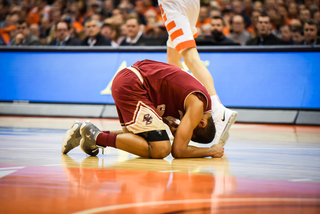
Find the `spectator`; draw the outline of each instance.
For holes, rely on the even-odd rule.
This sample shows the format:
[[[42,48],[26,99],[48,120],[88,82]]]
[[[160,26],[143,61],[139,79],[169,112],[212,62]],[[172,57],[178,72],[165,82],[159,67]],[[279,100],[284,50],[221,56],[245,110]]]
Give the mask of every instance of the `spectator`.
[[[31,24],[30,27],[30,34],[31,34],[37,37],[38,38],[40,38],[40,29],[38,24]]]
[[[83,40],[82,39],[81,45],[88,46],[111,46],[111,42],[109,38],[104,37],[100,32],[100,29],[98,20],[93,19],[89,18],[86,22],[85,25],[85,29],[87,37]]]
[[[243,17],[244,23],[246,28],[250,26],[251,25],[251,21],[249,16],[246,15],[243,11],[243,6],[241,2],[239,1],[233,1],[232,4],[232,6],[234,14],[239,15],[241,15]],[[231,18],[232,20],[232,17]]]
[[[320,39],[317,38],[317,35],[319,27],[319,23],[315,20],[311,19],[307,19],[304,25],[304,38],[305,38],[301,43],[301,44],[308,45],[316,45],[320,44]]]
[[[303,40],[304,40],[303,29],[302,27],[295,27],[297,28],[293,28],[292,31],[292,38],[293,44],[302,44]]]
[[[251,38],[251,34],[247,31],[245,30],[245,26],[243,17],[240,15],[234,15],[232,19],[232,32],[228,38],[235,42],[236,43],[243,45],[245,45],[247,41],[249,41]]]
[[[297,19],[298,17],[298,13],[299,11],[298,6],[295,2],[291,2],[288,7],[288,17],[291,19]]]
[[[0,33],[0,46],[3,46],[7,44],[5,42],[1,35]]]
[[[41,45],[40,39],[30,33],[29,25],[26,20],[19,20],[16,25],[16,34],[15,38],[12,39],[11,44],[13,46],[18,46],[16,45],[23,46],[28,46],[37,45]]]
[[[292,29],[302,27],[302,24],[300,20],[298,19],[292,19],[290,23],[290,25]]]
[[[284,44],[284,42],[280,39],[275,36],[276,35],[271,34],[271,25],[269,16],[265,14],[261,14],[258,18],[257,26],[257,37],[252,39],[247,42],[247,45],[277,45]]]
[[[281,38],[285,43],[289,44],[293,44],[292,36],[292,32],[290,26],[286,24],[281,26],[280,25],[280,30]]]
[[[252,4],[252,0],[243,0],[243,4],[244,8],[243,10],[246,15],[250,17],[251,14],[253,10]]]
[[[119,37],[117,39],[117,43],[119,44],[123,43],[121,42],[126,39],[127,35],[127,28],[125,23],[121,25],[119,31]]]
[[[47,42],[51,42],[54,38],[55,40],[55,31],[56,33],[55,29],[56,25],[61,19],[61,11],[57,8],[52,8],[54,9],[50,10],[51,16],[50,15],[51,19],[51,24],[50,24],[51,26],[49,34],[47,38]]]
[[[209,23],[204,25],[199,29],[198,28],[199,32],[198,30],[198,35],[209,36],[211,35],[211,24]]]
[[[211,35],[214,40],[215,41],[217,45],[234,45],[237,43],[235,43],[230,39],[229,39],[224,35],[222,31],[223,31],[223,27],[224,25],[222,17],[212,17],[211,20],[211,31],[212,35]]]
[[[230,0],[220,0],[220,9],[219,7],[220,11],[222,11],[228,9],[232,8],[231,7]]]
[[[55,29],[57,36],[54,40],[53,40],[47,45],[54,46],[79,46],[81,42],[77,38],[73,38],[71,34],[71,28],[69,24],[64,21],[59,21],[61,22],[58,22],[55,28]]]
[[[320,15],[319,10],[317,11],[315,11],[312,17],[314,20],[318,21],[319,24],[320,22]]]
[[[210,18],[217,16],[222,16],[221,11],[218,9],[212,9],[210,12]]]
[[[101,29],[101,34],[106,37],[110,39],[111,41],[111,46],[113,47],[117,47],[120,45],[117,42],[117,33],[116,29],[113,25],[106,23],[104,24],[103,25]]]
[[[69,25],[70,25],[73,31],[74,35],[79,35],[83,33],[83,25],[78,21],[77,21],[76,17],[77,11],[77,7],[73,6],[71,6],[61,18],[61,20],[65,21]]]
[[[300,10],[299,17],[300,21],[304,24],[306,20],[311,18],[311,14],[309,9],[305,8],[305,9]]]
[[[261,1],[255,1],[253,5],[253,10],[262,11],[263,9],[263,5]]]
[[[210,23],[209,12],[207,7],[203,6],[200,7],[198,22],[197,20],[196,26],[197,28],[201,28],[204,25]]]
[[[255,38],[256,36],[256,27],[258,18],[260,14],[261,13],[257,10],[253,10],[251,17],[251,24],[246,30],[250,33],[252,38]]]
[[[217,17],[222,16],[222,14],[219,9],[213,9],[210,13],[210,21],[212,17]],[[224,35],[230,35],[230,31],[228,27],[226,26],[224,26],[223,29],[223,31],[222,31]],[[211,20],[210,22],[210,36],[211,34]],[[207,27],[206,25],[205,28]]]
[[[121,42],[120,46],[137,45],[138,45],[144,42],[144,40],[146,40],[148,39],[143,33],[140,29],[138,19],[136,18],[129,18],[126,22],[126,29],[127,37]]]
[[[281,19],[283,23],[281,24],[290,24],[291,19],[288,17],[288,13],[287,8],[285,5],[281,4],[277,6],[277,8],[280,15],[281,15]]]
[[[112,12],[111,23],[109,23],[113,25],[117,28],[121,28],[120,27],[124,22],[124,17],[120,9],[114,9]]]
[[[231,23],[231,18],[233,17],[234,13],[232,9],[230,8],[231,9],[226,9],[222,11],[222,15],[223,23],[226,28],[227,29],[229,30],[227,31],[223,31],[224,35],[226,36],[230,35]]]
[[[106,19],[107,18],[108,18],[112,16],[112,12],[114,8],[114,1],[112,0],[106,0],[104,3],[103,10],[102,8],[102,13]]]
[[[4,44],[2,45],[9,44],[11,39],[14,35],[12,34],[15,32],[16,26],[15,26],[18,20],[18,16],[17,14],[13,14],[13,15],[8,14],[5,19],[6,20],[2,23],[2,27],[0,29],[0,33],[1,39]]]
[[[274,0],[265,0],[265,4],[264,7],[266,10],[275,9],[276,7],[276,1]]]
[[[42,18],[41,20],[40,33],[40,37],[39,37],[42,44],[46,44],[47,42],[47,38],[50,34],[51,26],[49,18]]]

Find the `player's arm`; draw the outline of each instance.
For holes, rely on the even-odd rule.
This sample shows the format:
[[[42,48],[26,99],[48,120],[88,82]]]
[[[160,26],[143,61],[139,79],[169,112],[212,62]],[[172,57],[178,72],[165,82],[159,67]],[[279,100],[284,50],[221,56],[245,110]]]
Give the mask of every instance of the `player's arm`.
[[[223,154],[223,147],[219,148],[214,147],[204,148],[200,148],[193,146],[188,145],[191,139],[193,134],[193,130],[198,126],[200,122],[203,117],[204,112],[203,111],[203,103],[196,96],[191,94],[186,100],[185,107],[186,105],[186,112],[180,123],[176,132],[174,140],[172,146],[172,156],[176,158],[182,158],[205,157],[221,157]]]
[[[175,136],[177,129],[179,125],[180,124],[177,124],[174,120],[166,118],[167,117],[164,117],[162,118],[164,123],[167,125],[168,125],[169,128],[173,136]]]

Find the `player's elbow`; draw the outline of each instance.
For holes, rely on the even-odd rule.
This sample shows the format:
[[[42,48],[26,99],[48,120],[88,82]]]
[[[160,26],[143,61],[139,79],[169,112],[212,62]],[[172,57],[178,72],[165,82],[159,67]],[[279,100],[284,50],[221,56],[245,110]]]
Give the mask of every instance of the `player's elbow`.
[[[182,150],[178,148],[174,148],[173,146],[171,153],[174,158],[183,158],[183,154],[184,154]]]

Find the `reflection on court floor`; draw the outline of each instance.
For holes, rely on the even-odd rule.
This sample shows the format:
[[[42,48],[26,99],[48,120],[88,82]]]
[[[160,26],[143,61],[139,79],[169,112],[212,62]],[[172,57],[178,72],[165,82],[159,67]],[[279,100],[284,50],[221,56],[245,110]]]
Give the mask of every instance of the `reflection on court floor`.
[[[93,157],[86,156],[78,147],[66,155],[60,154],[61,140],[71,120],[64,118],[36,118],[0,117],[0,140],[1,144],[0,155],[0,213],[282,213],[320,213],[320,127],[241,124],[237,124],[231,129],[230,138],[225,148],[225,157],[217,159],[206,158],[192,159],[174,159],[170,156],[164,159],[145,159],[108,147],[103,154]],[[101,129],[114,128],[114,120],[97,121]],[[31,128],[26,125],[31,118],[34,122]],[[62,129],[57,129],[56,123],[61,125]],[[21,121],[14,125],[15,120]]]

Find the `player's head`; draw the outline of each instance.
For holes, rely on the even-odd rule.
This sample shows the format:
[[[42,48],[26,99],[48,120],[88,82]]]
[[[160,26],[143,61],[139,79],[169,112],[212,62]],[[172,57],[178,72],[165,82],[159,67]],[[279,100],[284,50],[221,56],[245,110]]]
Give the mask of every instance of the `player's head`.
[[[206,113],[203,119],[198,126],[194,129],[192,138],[191,140],[195,142],[207,144],[207,143],[211,143],[215,135],[216,130],[215,127],[213,120],[211,116],[211,112],[207,112],[209,113]],[[207,121],[204,121],[205,120]]]

